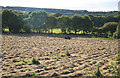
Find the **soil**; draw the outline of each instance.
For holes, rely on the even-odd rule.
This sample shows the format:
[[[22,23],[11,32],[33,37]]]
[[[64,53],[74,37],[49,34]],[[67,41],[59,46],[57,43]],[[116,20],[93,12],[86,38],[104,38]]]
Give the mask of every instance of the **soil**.
[[[114,59],[118,50],[118,41],[116,40],[107,40],[90,38],[74,37],[73,37],[70,39],[64,39],[64,37],[60,36],[61,37],[53,36],[55,37],[44,35],[3,35],[2,44],[3,59],[2,60],[2,75],[5,76],[25,76],[33,74],[33,73],[38,76],[83,76],[91,74],[96,70],[98,62],[100,65],[100,71],[106,76],[111,76],[113,75],[108,67],[112,64],[110,63],[115,61],[112,59]],[[33,58],[33,57],[39,61],[41,63],[39,64],[22,64],[19,62],[27,60],[31,61]],[[61,55],[65,55],[67,51],[69,54],[70,52],[70,56],[59,56]]]

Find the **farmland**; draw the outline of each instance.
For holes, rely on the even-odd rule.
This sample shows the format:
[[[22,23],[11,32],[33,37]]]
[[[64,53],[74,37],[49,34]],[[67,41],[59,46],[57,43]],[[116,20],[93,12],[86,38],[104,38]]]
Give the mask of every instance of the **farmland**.
[[[64,35],[55,36],[41,35],[23,34],[21,35],[3,35],[2,46],[3,55],[2,64],[3,64],[2,67],[3,73],[2,71],[3,76],[25,76],[29,75],[42,76],[57,76],[55,75],[62,76],[93,76],[93,72],[96,70],[98,62],[100,65],[100,70],[103,75],[104,73],[104,76],[113,76],[112,71],[109,67],[112,65],[110,64],[115,62],[115,60],[114,59],[117,53],[118,49],[118,42],[116,39],[112,40],[107,40],[90,38],[76,37],[70,36],[73,38],[69,40],[68,39],[64,39]],[[37,59],[39,63],[40,64],[33,64],[32,62],[33,58]],[[69,55],[65,54],[67,53],[71,54]]]

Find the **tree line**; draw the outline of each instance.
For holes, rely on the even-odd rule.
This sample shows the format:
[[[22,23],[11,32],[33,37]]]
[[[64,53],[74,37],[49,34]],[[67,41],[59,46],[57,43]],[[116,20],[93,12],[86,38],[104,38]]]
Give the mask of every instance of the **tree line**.
[[[119,36],[117,35],[116,35],[119,28],[118,26],[119,26],[118,22],[119,22],[120,15],[110,16],[111,15],[105,16],[107,15],[103,16],[85,15],[76,14],[72,15],[64,15],[60,13],[53,13],[55,14],[45,12],[43,11],[36,11],[30,12],[26,14],[25,13],[21,14],[17,13],[16,12],[12,10],[4,9],[2,12],[2,31],[5,32],[4,30],[7,28],[9,29],[9,32],[14,33],[18,33],[23,32],[28,33],[32,32],[41,33],[53,33],[53,29],[61,29],[61,32],[65,34],[76,34],[81,31],[81,34],[89,34],[100,35],[109,34],[117,38]]]

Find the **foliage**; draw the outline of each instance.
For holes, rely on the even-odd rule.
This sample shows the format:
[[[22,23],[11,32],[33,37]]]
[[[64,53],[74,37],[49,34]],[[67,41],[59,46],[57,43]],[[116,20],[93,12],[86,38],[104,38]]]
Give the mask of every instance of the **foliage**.
[[[63,16],[58,17],[57,21],[58,19],[57,24],[57,25],[60,29],[61,28],[62,33],[66,33],[67,32],[67,28],[69,28],[71,23],[71,21],[69,17],[67,16],[61,15]]]
[[[33,58],[33,60],[32,61],[28,60],[24,60],[19,62],[14,63],[16,64],[20,64],[24,65],[31,64],[39,64],[41,63],[37,60]]]
[[[46,12],[40,11],[32,11],[24,12],[14,11],[6,9],[7,10],[3,10],[2,14],[4,18],[3,19],[3,32],[5,29],[9,29],[8,33],[9,32],[24,32],[28,33],[32,32],[47,33],[54,33],[54,30],[57,29],[61,29],[61,32],[65,34],[81,34],[86,35],[84,34],[94,35],[94,34],[99,36],[111,39],[117,38],[119,34],[117,29],[115,28],[120,29],[116,26],[119,25],[117,23],[120,16],[118,15],[113,16],[105,15],[100,15],[96,16],[92,15],[84,15],[83,13],[86,11],[82,11],[82,12],[83,15],[78,14],[66,15],[60,13],[62,12],[58,12],[53,14],[51,13],[47,14]],[[114,32],[114,37],[113,35]],[[77,12],[79,12],[78,10]],[[24,17],[24,21],[23,19]]]
[[[116,76],[120,77],[120,67],[118,66],[119,65],[112,62],[111,64],[113,64],[109,67],[111,71],[111,72]]]
[[[59,55],[62,57],[66,57],[66,55],[64,54]]]
[[[98,63],[97,68],[96,72],[95,70],[93,74],[96,76],[103,76],[101,73],[99,69],[99,64]]]
[[[104,26],[99,28],[100,32],[104,33],[110,31],[110,33],[114,33],[116,30],[116,28],[118,24],[117,22],[107,22],[109,23],[105,23]]]
[[[119,61],[120,61],[120,55],[118,54],[117,54],[114,60]]]
[[[59,17],[63,15],[63,14],[57,12],[57,13],[54,14],[55,17]]]
[[[39,11],[35,11],[31,13],[30,13],[29,17],[25,20],[29,23],[27,24],[30,25],[32,29],[34,29],[38,32],[40,32],[40,26],[45,24],[46,22],[47,17],[47,13],[45,12]]]
[[[37,59],[33,58],[32,63],[35,64],[40,64],[40,63]]]
[[[94,26],[97,27],[102,27],[105,23],[110,22],[118,22],[118,16],[114,16],[106,15],[108,16],[104,15],[98,16],[89,15],[91,19],[94,23]]]
[[[17,62],[14,64],[20,64],[24,65],[28,64],[32,64],[32,62],[28,60],[24,60],[24,61]]]
[[[25,24],[24,23],[23,30],[27,33],[28,33],[32,32],[30,26],[28,26]]]
[[[16,33],[20,32],[23,27],[23,23],[24,24],[22,17],[18,14],[15,14],[14,11],[6,9],[2,11],[2,24],[3,30],[5,28],[9,28],[9,31],[12,33]]]
[[[51,29],[51,33],[53,33],[52,30],[53,29],[55,28],[57,20],[56,17],[55,17],[52,15],[48,15],[46,23],[45,27],[46,25],[48,29]]]
[[[77,14],[76,14],[72,16],[72,29],[75,33],[75,34],[81,30],[83,25],[82,21],[83,19],[83,17]]]
[[[0,58],[3,58],[3,55],[0,54]]]
[[[83,23],[84,21],[83,25],[82,30],[88,32],[92,32],[93,30],[93,26],[94,24],[91,19],[88,15],[85,15],[84,18]]]
[[[120,36],[120,21],[119,21],[116,31],[113,36],[114,38],[118,38],[119,40]]]
[[[38,75],[34,72],[31,74],[34,76]]]

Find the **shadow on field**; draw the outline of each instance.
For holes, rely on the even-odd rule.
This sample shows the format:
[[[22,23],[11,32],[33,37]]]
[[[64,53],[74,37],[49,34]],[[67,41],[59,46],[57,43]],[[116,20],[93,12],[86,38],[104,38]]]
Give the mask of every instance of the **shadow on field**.
[[[46,33],[28,33],[30,34],[26,33],[19,33],[15,34],[11,33],[2,33],[2,35],[16,36],[25,37],[39,36],[50,37],[64,38],[67,36],[72,37],[78,37],[85,38],[89,38],[93,37],[89,34],[65,34],[61,33],[57,34],[53,33],[54,34]]]

